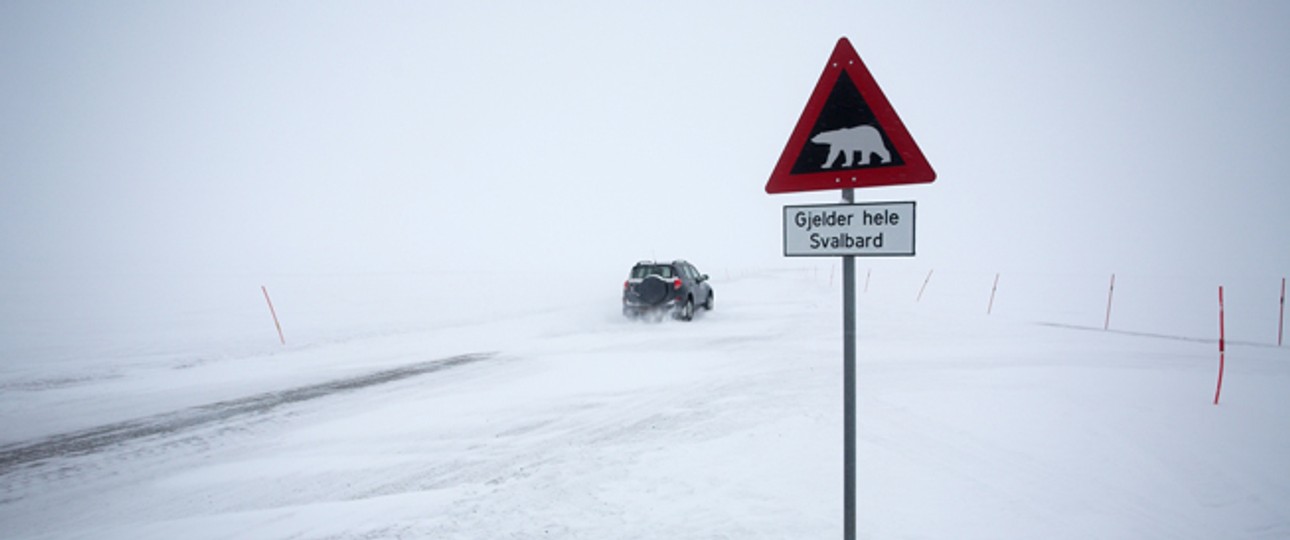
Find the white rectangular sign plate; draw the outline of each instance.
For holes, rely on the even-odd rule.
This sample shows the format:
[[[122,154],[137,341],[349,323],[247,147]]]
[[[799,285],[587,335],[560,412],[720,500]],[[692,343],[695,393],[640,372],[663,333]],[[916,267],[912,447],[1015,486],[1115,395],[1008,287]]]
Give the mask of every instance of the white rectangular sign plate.
[[[784,206],[784,256],[804,256],[915,256],[915,201],[901,202],[791,206]]]

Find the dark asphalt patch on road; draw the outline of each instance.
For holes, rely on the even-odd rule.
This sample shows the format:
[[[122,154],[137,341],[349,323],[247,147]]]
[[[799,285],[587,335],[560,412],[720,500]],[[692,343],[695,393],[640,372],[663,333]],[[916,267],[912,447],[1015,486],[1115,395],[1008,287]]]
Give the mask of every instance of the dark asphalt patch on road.
[[[339,393],[361,389],[474,363],[494,357],[496,353],[477,353],[424,362],[356,377],[301,387],[284,391],[267,393],[185,409],[180,411],[111,424],[48,437],[32,443],[22,443],[0,447],[0,476],[19,467],[58,457],[86,455],[116,444],[152,436],[172,434],[180,431],[245,415],[261,414],[282,406],[320,398]]]

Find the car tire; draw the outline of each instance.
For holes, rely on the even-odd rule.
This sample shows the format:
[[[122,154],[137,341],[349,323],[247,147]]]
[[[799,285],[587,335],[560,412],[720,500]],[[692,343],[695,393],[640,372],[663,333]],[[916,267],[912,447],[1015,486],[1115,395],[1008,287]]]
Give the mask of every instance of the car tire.
[[[710,311],[714,309],[714,293],[710,291],[708,296],[703,306],[706,311]]]
[[[679,313],[678,318],[683,321],[691,321],[694,314],[694,304],[693,299],[688,297],[686,301],[683,305]]]

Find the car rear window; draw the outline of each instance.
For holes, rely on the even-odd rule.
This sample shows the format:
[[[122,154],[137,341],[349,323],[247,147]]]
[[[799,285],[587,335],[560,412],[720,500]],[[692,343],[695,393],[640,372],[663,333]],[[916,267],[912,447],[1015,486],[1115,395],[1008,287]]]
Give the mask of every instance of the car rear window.
[[[650,275],[658,275],[665,278],[669,278],[673,277],[673,268],[669,265],[638,265],[633,268],[631,275],[632,278],[639,279],[644,278]]]

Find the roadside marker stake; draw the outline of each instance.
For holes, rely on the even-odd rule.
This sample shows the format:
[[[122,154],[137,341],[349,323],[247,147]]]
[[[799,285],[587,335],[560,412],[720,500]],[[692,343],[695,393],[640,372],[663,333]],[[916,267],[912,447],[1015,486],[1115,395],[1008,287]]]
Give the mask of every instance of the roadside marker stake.
[[[935,269],[929,271],[929,272],[925,279],[924,283],[920,289],[916,302],[920,302],[926,288]]]
[[[1278,329],[1278,347],[1282,347],[1282,342],[1284,326],[1285,299],[1286,295],[1286,278],[1283,277],[1281,286],[1280,307],[1280,311]]]
[[[987,311],[987,315],[991,315],[996,292],[999,279],[999,273],[996,273],[993,284],[989,302]]]
[[[1220,360],[1216,391],[1213,404],[1218,406],[1222,385],[1225,362],[1225,338],[1223,296],[1223,287],[1219,286],[1218,290],[1219,300],[1219,317],[1220,335],[1219,344]]]
[[[1115,276],[1114,272],[1111,276],[1108,297],[1104,330],[1109,330],[1109,323],[1111,312],[1112,303],[1115,281]]]
[[[281,344],[285,346],[285,340],[282,329],[270,298],[266,287],[262,285],[262,291],[263,293],[269,308],[276,328],[279,335]]]

